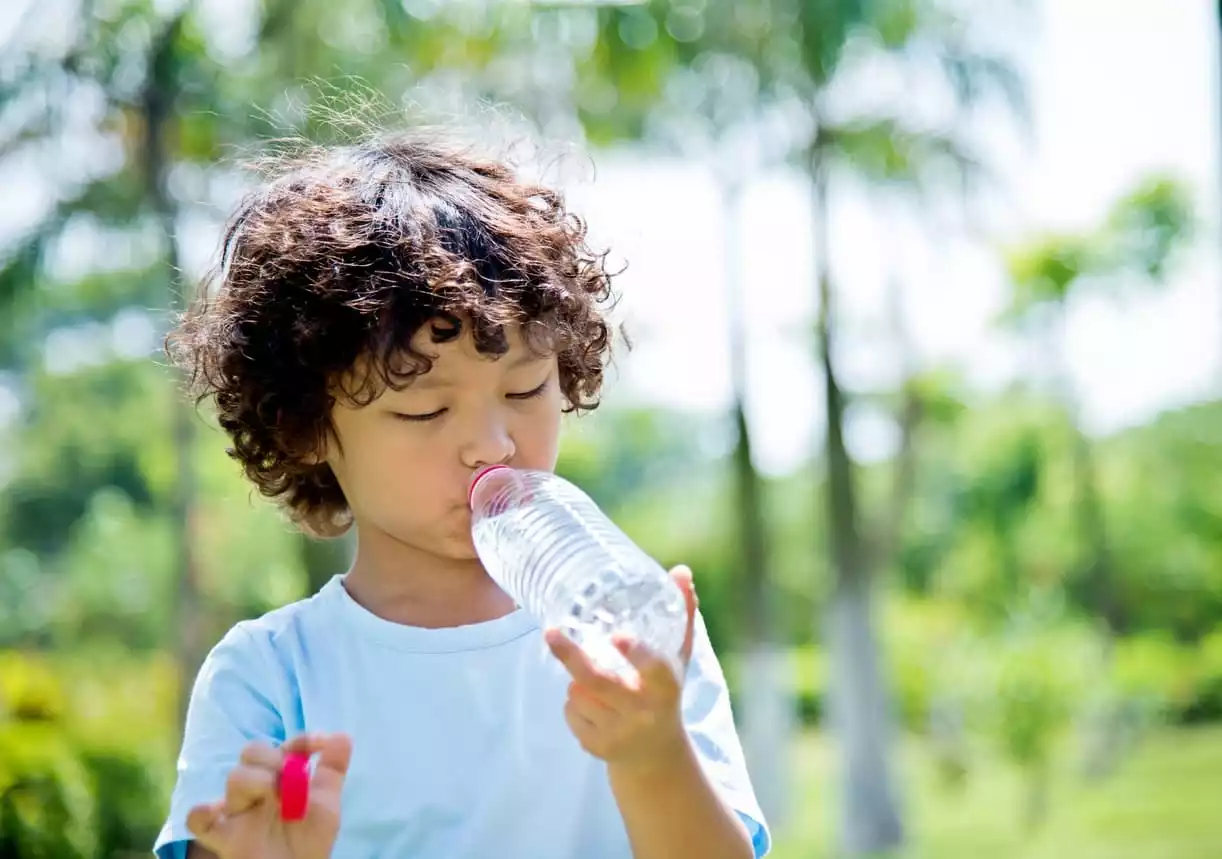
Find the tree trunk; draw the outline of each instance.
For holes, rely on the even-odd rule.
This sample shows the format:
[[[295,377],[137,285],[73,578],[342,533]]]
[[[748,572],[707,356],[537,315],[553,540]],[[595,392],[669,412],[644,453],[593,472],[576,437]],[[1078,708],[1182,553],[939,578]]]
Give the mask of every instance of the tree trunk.
[[[900,350],[902,368],[901,379],[901,401],[895,418],[900,430],[900,443],[894,458],[891,487],[884,516],[876,530],[870,561],[871,569],[883,569],[892,562],[900,546],[906,516],[915,491],[917,466],[916,447],[916,436],[924,417],[925,405],[915,383],[915,363],[914,352],[903,315],[899,283],[892,278],[888,299],[890,307],[890,334]]]
[[[1054,317],[1056,329],[1054,338],[1059,348],[1059,362],[1058,373],[1062,405],[1068,416],[1073,437],[1072,444],[1075,513],[1082,546],[1080,565],[1085,601],[1103,621],[1109,639],[1123,633],[1126,621],[1115,587],[1112,561],[1108,536],[1099,494],[1093,447],[1081,426],[1079,400],[1065,352],[1067,341],[1066,309],[1063,303],[1056,308]]]
[[[831,668],[829,711],[842,753],[841,827],[840,842],[844,856],[861,856],[896,848],[903,842],[903,829],[890,759],[889,708],[873,622],[873,585],[861,535],[852,469],[844,438],[844,398],[836,377],[834,357],[834,308],[828,252],[828,177],[819,146],[815,148],[811,163],[814,193],[816,275],[819,298],[817,325],[818,346],[825,377],[825,402],[827,426],[825,447],[828,529],[835,582],[829,608],[828,633]]]
[[[1123,634],[1126,624],[1123,609],[1116,594],[1110,549],[1099,496],[1093,450],[1089,440],[1075,422],[1074,430],[1074,467],[1078,523],[1084,546],[1084,582],[1090,604],[1104,621],[1110,638]]]
[[[1028,767],[1026,773],[1026,794],[1023,813],[1024,828],[1028,837],[1033,836],[1041,827],[1047,818],[1050,796],[1050,776],[1049,767],[1046,762],[1035,762]]]
[[[767,535],[762,482],[753,461],[750,430],[746,414],[747,383],[744,290],[740,257],[741,233],[737,225],[742,189],[738,181],[721,179],[725,227],[724,244],[730,355],[736,440],[732,458],[735,487],[735,513],[740,546],[741,584],[746,620],[743,671],[741,675],[744,750],[763,811],[774,828],[783,827],[787,813],[790,778],[788,751],[796,727],[788,655],[777,633],[777,619],[771,592]]]
[[[194,536],[196,481],[193,457],[194,425],[190,406],[176,386],[172,394],[172,442],[175,460],[175,472],[170,501],[170,514],[174,529],[176,590],[171,627],[177,634],[175,653],[179,681],[178,706],[180,718],[185,717],[189,686],[202,661],[205,649]],[[149,56],[148,76],[142,96],[144,126],[143,153],[147,197],[165,237],[165,270],[169,308],[180,310],[186,300],[186,291],[181,280],[181,256],[176,227],[177,207],[168,188],[170,161],[169,125],[180,90],[177,47],[186,11],[182,10],[167,22],[153,43]]]

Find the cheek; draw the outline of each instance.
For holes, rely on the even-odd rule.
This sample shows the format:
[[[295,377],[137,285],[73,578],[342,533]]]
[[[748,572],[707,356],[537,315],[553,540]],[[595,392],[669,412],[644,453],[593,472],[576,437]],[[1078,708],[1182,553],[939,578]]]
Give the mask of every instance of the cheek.
[[[539,413],[524,418],[523,423],[514,433],[515,453],[515,461],[521,467],[545,470],[553,470],[557,460],[562,417],[558,400],[554,409],[541,409]]]
[[[349,455],[344,464],[349,491],[359,496],[356,500],[357,506],[377,509],[382,511],[393,510],[409,514],[419,508],[419,500],[437,496],[436,488],[446,459],[440,442],[423,433],[413,433],[397,426],[391,426],[382,431],[364,436],[357,456]]]

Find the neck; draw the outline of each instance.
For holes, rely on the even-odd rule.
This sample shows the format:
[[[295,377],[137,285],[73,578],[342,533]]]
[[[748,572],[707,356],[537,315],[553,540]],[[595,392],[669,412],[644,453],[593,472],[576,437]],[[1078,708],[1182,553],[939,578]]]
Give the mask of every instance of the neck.
[[[489,621],[506,615],[514,609],[514,603],[488,576],[478,559],[458,559],[439,556],[396,539],[374,528],[358,528],[356,557],[344,581],[345,588],[358,604],[385,620],[422,628],[443,628]]]

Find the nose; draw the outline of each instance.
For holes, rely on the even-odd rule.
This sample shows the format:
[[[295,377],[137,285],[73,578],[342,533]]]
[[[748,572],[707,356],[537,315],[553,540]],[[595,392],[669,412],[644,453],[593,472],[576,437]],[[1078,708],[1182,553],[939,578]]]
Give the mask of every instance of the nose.
[[[503,464],[511,460],[516,450],[513,440],[504,422],[490,415],[471,432],[467,441],[461,446],[460,454],[464,467],[473,470],[490,465]]]

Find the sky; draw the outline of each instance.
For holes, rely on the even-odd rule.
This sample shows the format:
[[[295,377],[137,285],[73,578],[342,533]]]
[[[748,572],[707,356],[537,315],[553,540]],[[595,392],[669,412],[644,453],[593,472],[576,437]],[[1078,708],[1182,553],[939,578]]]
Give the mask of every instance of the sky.
[[[899,355],[889,334],[896,296],[919,363],[958,366],[973,386],[987,392],[1034,371],[1030,350],[999,332],[993,322],[1007,295],[996,248],[1042,229],[1090,229],[1112,201],[1149,172],[1170,170],[1191,184],[1206,222],[1198,246],[1161,293],[1118,306],[1102,301],[1080,302],[1070,316],[1067,347],[1072,374],[1084,401],[1083,421],[1091,432],[1111,432],[1222,389],[1222,279],[1219,275],[1219,126],[1215,14],[1208,0],[1037,0],[1035,32],[1021,55],[1031,93],[1034,132],[1027,147],[999,124],[987,158],[1001,181],[989,208],[1003,213],[983,240],[884,210],[852,191],[835,196],[831,221],[831,257],[846,334],[840,362],[844,380],[853,390],[884,387],[899,378]],[[715,184],[698,164],[594,153],[595,171],[568,187],[570,204],[590,221],[593,239],[629,266],[618,282],[636,349],[618,357],[605,396],[610,407],[641,402],[723,414],[731,401],[727,344],[727,218],[733,218],[748,323],[749,416],[760,467],[767,473],[785,473],[809,457],[822,423],[820,378],[811,361],[812,274],[810,205],[805,186],[797,176],[770,172],[751,181],[736,212],[728,213]],[[855,414],[847,435],[854,453],[866,460],[887,455],[895,441],[890,422],[865,412]],[[12,203],[0,217],[0,226],[23,221],[19,176],[5,176]],[[214,246],[213,224],[191,231],[201,258]],[[126,319],[116,342],[139,345],[139,319]],[[26,3],[0,3],[0,35]],[[15,406],[0,390],[0,417]],[[57,343],[53,354],[71,355],[67,344]]]

